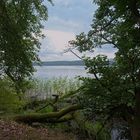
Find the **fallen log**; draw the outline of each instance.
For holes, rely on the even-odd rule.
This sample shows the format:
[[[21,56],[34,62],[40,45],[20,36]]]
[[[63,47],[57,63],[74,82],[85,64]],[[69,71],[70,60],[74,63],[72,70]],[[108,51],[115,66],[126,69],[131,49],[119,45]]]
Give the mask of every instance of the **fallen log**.
[[[15,116],[13,119],[17,122],[21,122],[29,124],[31,124],[35,122],[44,123],[51,123],[55,122],[54,123],[67,121],[73,118],[71,114],[69,113],[72,113],[83,108],[82,107],[81,105],[72,105],[70,106],[69,106],[57,112],[44,113],[40,114],[42,113],[35,113],[20,115]]]

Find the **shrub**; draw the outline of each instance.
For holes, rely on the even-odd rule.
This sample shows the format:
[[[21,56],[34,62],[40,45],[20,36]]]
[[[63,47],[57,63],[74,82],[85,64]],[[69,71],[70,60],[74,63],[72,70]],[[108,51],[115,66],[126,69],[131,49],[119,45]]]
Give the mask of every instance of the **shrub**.
[[[13,84],[10,80],[6,79],[1,79],[0,82],[0,113],[3,114],[1,113],[17,112],[22,105],[23,105],[23,101],[20,101],[17,95],[13,86]]]

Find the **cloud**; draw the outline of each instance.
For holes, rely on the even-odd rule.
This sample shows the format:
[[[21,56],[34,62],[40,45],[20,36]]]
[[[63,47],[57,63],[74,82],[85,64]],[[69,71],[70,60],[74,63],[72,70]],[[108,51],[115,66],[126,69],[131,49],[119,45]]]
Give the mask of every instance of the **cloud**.
[[[44,36],[45,34],[47,39],[48,37],[51,47],[52,45],[54,50],[55,49],[57,51],[62,51],[65,47],[66,46],[68,45],[68,41],[74,39],[75,38],[75,34],[74,33],[61,31],[55,30],[43,30]],[[50,48],[51,50],[53,49],[51,48]]]
[[[73,40],[75,38],[75,34],[71,32],[67,32],[55,30],[44,30],[42,31],[46,37],[43,41],[40,42],[42,42],[41,49],[39,55],[42,61],[55,60],[69,60],[73,59],[73,56],[75,60],[76,59],[75,56],[71,55],[71,53],[63,54],[64,48],[65,50],[68,45],[68,41]]]
[[[69,7],[71,2],[70,0],[54,0],[55,5],[56,4],[60,4],[65,7]]]
[[[105,45],[101,48],[96,48],[94,54],[97,55],[101,54],[104,55],[108,56],[108,58],[114,58],[115,54],[117,51],[118,50],[111,45]]]
[[[95,7],[92,3],[92,0],[54,0],[54,6],[49,6],[48,8],[49,16],[47,24],[46,22],[45,25],[46,30],[47,28],[55,30],[59,30],[64,31],[73,32],[77,34],[84,31],[85,32],[86,32],[90,29],[90,25],[92,21],[93,14],[93,10],[94,12],[96,8]]]
[[[90,30],[90,26],[92,19],[92,15],[95,10],[97,7],[96,6],[92,4],[92,0],[53,0],[54,6],[48,5],[47,5],[49,13],[49,18],[47,23],[44,23],[45,28],[43,32],[46,36],[45,40],[41,40],[42,46],[41,44],[41,49],[39,55],[42,61],[55,60],[55,61],[60,60],[72,60],[79,59],[71,53],[62,54],[63,50],[68,46],[68,42],[69,40],[73,40],[75,38],[75,34],[78,34],[82,32],[86,32]],[[109,56],[110,57],[114,57],[114,52],[115,52],[112,48],[108,48],[106,47],[102,49],[96,49],[94,53],[91,56],[99,54],[105,54]],[[81,56],[82,54],[77,53],[77,50],[76,52],[77,54]]]
[[[75,39],[75,34],[72,32],[68,32],[56,30],[45,30],[45,29],[42,31],[46,37],[42,42],[41,49],[39,55],[42,61],[50,61],[67,60],[75,60],[80,59],[73,54],[71,52],[67,53],[63,53],[65,49],[66,49],[68,45],[68,41]],[[87,55],[91,57],[95,56],[99,54],[103,54],[108,56],[109,58],[113,58],[115,53],[117,50],[112,47],[113,46],[107,45],[102,48],[96,48],[94,52],[95,53],[87,53]],[[77,52],[79,51],[76,51],[76,55],[77,53],[78,55],[81,56],[83,55]]]
[[[79,32],[81,32],[83,28],[83,24],[77,21],[69,19],[65,19],[55,16],[53,16],[49,18],[48,23],[49,28],[53,28],[54,31],[54,29],[63,31],[68,32],[76,32],[74,33]]]
[[[103,46],[101,47],[103,48],[95,48],[93,52],[85,52],[84,55],[92,58],[93,57],[97,56],[98,55],[104,55],[108,57],[109,58],[114,58],[115,56],[115,54],[117,51],[118,50],[111,45],[105,45]]]
[[[115,54],[115,51],[109,52],[105,52],[101,51],[99,52],[98,50],[98,54],[95,50],[95,56],[100,54],[101,55],[105,55],[109,58],[114,58]]]

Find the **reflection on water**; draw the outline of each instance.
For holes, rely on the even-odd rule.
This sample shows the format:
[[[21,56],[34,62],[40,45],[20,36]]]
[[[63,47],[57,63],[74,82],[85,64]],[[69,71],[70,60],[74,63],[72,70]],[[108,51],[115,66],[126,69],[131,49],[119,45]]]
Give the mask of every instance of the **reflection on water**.
[[[64,77],[73,78],[77,76],[85,76],[83,77],[92,76],[89,74],[87,74],[85,69],[84,66],[35,66],[36,70],[38,71],[34,73],[34,77],[36,78],[43,79],[50,79],[54,77]]]

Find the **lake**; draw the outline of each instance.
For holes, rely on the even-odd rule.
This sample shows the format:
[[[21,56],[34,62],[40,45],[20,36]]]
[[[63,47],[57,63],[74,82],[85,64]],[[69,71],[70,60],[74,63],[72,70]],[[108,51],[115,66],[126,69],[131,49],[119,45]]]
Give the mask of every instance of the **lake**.
[[[91,75],[89,74],[87,74],[85,69],[84,66],[35,66],[35,67],[37,71],[37,72],[34,73],[34,77],[40,79],[50,79],[54,77],[58,78],[59,77],[64,77],[73,78],[77,76],[82,76],[86,77]]]

